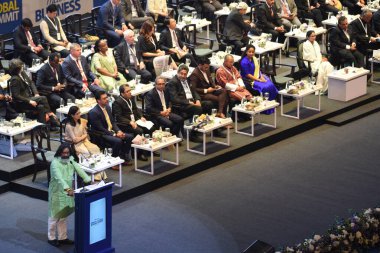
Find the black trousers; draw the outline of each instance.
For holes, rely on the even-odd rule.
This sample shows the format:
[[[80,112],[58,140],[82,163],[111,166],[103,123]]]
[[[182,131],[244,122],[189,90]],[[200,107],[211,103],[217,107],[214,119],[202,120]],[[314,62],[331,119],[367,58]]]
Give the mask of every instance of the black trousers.
[[[103,138],[107,145],[111,146],[113,151],[112,156],[115,157],[119,157],[124,160],[127,161],[129,160],[129,153],[131,148],[131,144],[133,139],[134,138],[132,134],[126,134],[126,135],[125,139],[121,139],[115,136],[107,135],[105,135],[101,138]]]
[[[160,116],[152,117],[152,121],[156,122],[154,123],[164,128],[170,128],[170,132],[174,135],[179,136],[179,134],[184,124],[184,119],[179,115],[174,113],[170,113],[168,118],[166,117]]]

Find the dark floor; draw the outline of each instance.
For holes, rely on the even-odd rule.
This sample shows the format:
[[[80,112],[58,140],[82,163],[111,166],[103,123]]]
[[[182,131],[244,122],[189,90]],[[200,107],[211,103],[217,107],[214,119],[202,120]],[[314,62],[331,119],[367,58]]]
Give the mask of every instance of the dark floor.
[[[364,208],[378,206],[379,200],[380,160],[378,154],[380,147],[379,138],[380,114],[378,113],[341,127],[325,125],[240,158],[218,166],[145,195],[117,205],[113,207],[113,244],[118,252],[224,252],[229,253],[240,252],[256,239],[260,239],[276,246],[300,242],[316,233],[324,233],[334,221],[336,216],[347,217],[350,209],[357,211]],[[0,195],[1,216],[0,231],[1,252],[66,252],[66,248],[57,250],[46,244],[47,216],[47,202],[9,192]],[[70,236],[73,237],[73,215],[69,220]]]

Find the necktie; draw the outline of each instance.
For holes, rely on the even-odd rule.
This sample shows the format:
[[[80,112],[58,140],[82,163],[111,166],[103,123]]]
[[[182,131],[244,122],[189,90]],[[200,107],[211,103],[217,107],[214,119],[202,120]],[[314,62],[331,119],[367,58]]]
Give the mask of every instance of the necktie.
[[[168,109],[166,108],[166,104],[164,96],[163,91],[159,91],[159,95],[163,109],[164,110]]]
[[[175,44],[173,46],[175,47],[179,47],[179,45],[177,37],[175,32],[173,29],[172,33],[173,39]]]
[[[187,81],[186,80],[181,83],[183,84],[186,95],[186,99],[191,100],[193,100],[193,97],[189,86],[188,85]]]
[[[135,70],[136,69],[138,69],[138,60],[136,56],[134,45],[135,44],[131,44],[130,46],[130,50],[134,63]]]
[[[112,129],[112,125],[110,119],[110,118],[106,109],[104,108],[102,108],[102,110],[106,119],[106,121],[108,126],[108,130],[111,131]]]
[[[30,46],[35,47],[36,47],[35,43],[34,43],[31,35],[29,31],[25,31],[28,42]]]
[[[289,15],[290,14],[286,4],[286,0],[282,0],[282,8],[284,15]]]
[[[88,85],[87,78],[84,72],[80,62],[79,59],[79,57],[76,61],[78,67],[80,71],[80,73],[82,77],[82,81],[84,85],[83,84],[83,89],[87,89]]]
[[[275,16],[274,15],[274,13],[272,7],[270,5],[271,17]]]

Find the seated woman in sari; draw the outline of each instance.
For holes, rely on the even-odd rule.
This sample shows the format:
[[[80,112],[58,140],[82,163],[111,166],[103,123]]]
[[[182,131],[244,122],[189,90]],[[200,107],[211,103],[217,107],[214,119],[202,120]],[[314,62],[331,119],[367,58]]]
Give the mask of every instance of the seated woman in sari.
[[[71,106],[68,113],[68,121],[66,125],[64,137],[65,141],[69,142],[74,144],[76,155],[81,156],[88,158],[92,155],[101,154],[99,147],[91,142],[90,141],[87,132],[87,120],[82,118],[81,117],[81,113],[79,107],[75,106]],[[105,172],[95,174],[95,180],[107,179]]]
[[[100,82],[100,87],[107,91],[118,90],[118,88],[121,84],[125,84],[127,82],[123,75],[118,72],[116,62],[114,57],[112,53],[108,48],[107,41],[105,40],[98,40],[95,44],[95,53],[92,58],[91,65],[91,71],[96,74],[99,78]]]
[[[328,87],[328,76],[334,69],[334,68],[327,58],[323,57],[322,56],[319,44],[316,40],[316,35],[314,31],[311,30],[306,33],[307,40],[304,42],[303,49],[303,58],[305,61],[305,65],[308,66],[308,62],[309,60],[312,73],[314,76],[318,72],[317,76],[317,80],[316,82],[317,86],[322,86],[322,90],[320,92],[323,94],[327,93]],[[318,95],[318,92],[315,93]]]
[[[275,100],[278,94],[278,90],[269,78],[265,75],[260,72],[260,68],[258,60],[255,56],[255,47],[252,45],[248,45],[245,51],[242,56],[240,63],[241,67],[241,75],[244,81],[245,87],[254,95],[259,94],[259,93],[263,94],[267,92],[269,93],[269,100]],[[275,109],[271,109],[264,112],[264,113],[269,114],[273,113]]]

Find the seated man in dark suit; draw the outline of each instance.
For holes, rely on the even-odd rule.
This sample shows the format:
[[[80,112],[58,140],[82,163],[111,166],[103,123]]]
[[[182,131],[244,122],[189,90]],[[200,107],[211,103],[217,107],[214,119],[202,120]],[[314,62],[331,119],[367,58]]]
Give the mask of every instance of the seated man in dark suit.
[[[229,42],[234,45],[234,49],[233,53],[237,55],[241,55],[241,48],[247,46],[249,39],[246,35],[251,29],[255,27],[255,25],[247,20],[243,20],[243,15],[246,13],[248,6],[245,2],[241,2],[237,5],[236,9],[231,11],[226,20],[223,32],[223,35],[227,37]]]
[[[179,136],[180,131],[183,127],[184,121],[182,117],[172,112],[171,107],[170,95],[168,91],[165,87],[166,80],[162,77],[158,76],[160,77],[156,77],[155,84],[155,88],[148,92],[145,97],[145,110],[146,112],[154,123],[157,124],[163,128],[170,128],[171,133],[174,135]]]
[[[18,112],[25,113],[29,114],[28,117],[35,115],[37,115],[38,121],[42,123],[49,121],[52,127],[58,127],[59,123],[55,115],[51,110],[46,97],[44,96],[40,96],[33,82],[23,70],[23,65],[24,63],[18,58],[11,60],[9,68],[9,72],[12,77],[10,80],[10,86],[11,92],[13,99],[13,106]]]
[[[281,20],[277,13],[277,11],[275,8],[274,4],[274,0],[266,0],[266,3],[261,5],[258,9],[258,13],[257,18],[258,18],[258,22],[257,26],[262,29],[263,33],[270,33],[272,36],[272,41],[276,41],[278,37],[279,38],[279,42],[283,43],[285,38],[284,35],[285,29],[281,22]]]
[[[211,77],[210,66],[210,61],[207,57],[203,57],[198,60],[198,67],[194,69],[192,73],[189,78],[191,86],[194,87],[197,92],[200,96],[202,100],[211,101],[218,109],[217,113],[217,117],[225,118],[226,108],[228,104],[228,95],[226,89],[222,89],[219,85],[215,85],[213,78]]]
[[[28,18],[22,20],[21,24],[15,29],[14,34],[14,39],[15,57],[18,57],[28,65],[31,66],[34,59],[39,59],[46,60],[49,55],[48,51],[43,48],[38,38],[34,34],[31,30],[33,27],[32,21]]]
[[[353,62],[356,67],[364,67],[364,56],[358,51],[355,39],[351,32],[348,29],[348,22],[346,17],[343,16],[338,19],[338,26],[331,31],[330,38],[330,43],[331,47],[330,51],[332,52],[333,61],[339,62],[339,59],[343,59],[343,61],[349,65]]]
[[[67,80],[68,92],[75,96],[76,98],[80,99],[84,97],[87,90],[94,92],[98,90],[103,90],[99,87],[100,81],[95,74],[91,72],[88,64],[85,57],[81,56],[82,51],[80,44],[72,43],[70,50],[70,55],[66,57],[62,65],[63,73]]]
[[[108,45],[112,48],[118,45],[121,41],[123,37],[123,33],[127,28],[127,26],[123,14],[120,4],[120,0],[107,0],[101,7],[97,19],[97,26],[102,28],[108,40]],[[133,30],[133,25],[129,27]]]
[[[119,72],[122,73],[127,80],[135,79],[136,75],[141,75],[141,83],[146,84],[150,82],[152,78],[152,74],[147,70],[142,58],[142,52],[138,50],[135,45],[134,36],[134,31],[128,29],[128,30],[124,31],[124,39],[119,45],[114,48],[114,53],[115,59],[117,66]]]
[[[366,0],[342,0],[341,2],[343,6],[347,7],[348,9],[348,13],[352,15],[355,15],[360,14],[362,9],[365,5]]]
[[[368,54],[368,50],[379,49],[380,45],[377,41],[379,34],[375,32],[372,28],[372,12],[369,10],[365,10],[361,13],[360,17],[354,20],[349,24],[348,28],[352,33],[353,37],[356,42],[358,50],[365,56]]]
[[[66,78],[64,77],[61,65],[59,64],[60,60],[60,53],[52,53],[49,57],[49,62],[43,65],[37,73],[37,77],[36,86],[40,94],[46,96],[53,111],[60,107],[61,101],[63,99],[65,104],[67,104],[67,99],[71,99],[74,103],[75,97],[69,93],[66,88]]]
[[[197,65],[196,61],[193,56],[193,55],[189,53],[189,49],[185,46],[181,40],[181,33],[176,27],[176,19],[168,17],[164,20],[164,24],[167,27],[161,32],[160,36],[159,45],[160,49],[166,52],[166,54],[170,54],[174,61],[179,62],[185,63],[186,59],[190,59],[191,63],[189,64],[194,67],[198,66]]]
[[[297,6],[298,12],[298,16],[302,19],[313,19],[313,20],[317,27],[318,27],[322,26],[322,21],[323,19],[321,11],[319,2],[316,0],[295,0]]]
[[[372,27],[373,31],[377,34],[380,34],[380,9],[378,9],[374,14],[373,12],[372,23]]]
[[[9,104],[11,101],[12,103],[12,97],[8,94],[6,93],[4,89],[0,86],[0,118],[2,118],[6,120],[11,120],[17,117],[18,115],[18,114]]]
[[[194,114],[195,115],[199,115],[203,113],[210,114],[212,107],[212,102],[208,101],[202,101],[199,95],[191,85],[188,80],[187,77],[189,70],[186,65],[180,65],[177,71],[177,75],[171,79],[168,83],[168,87],[173,111],[186,119],[192,118]],[[195,142],[200,140],[193,135],[192,134],[191,139]]]
[[[123,0],[121,3],[121,7],[123,11],[125,20],[130,23],[133,27],[137,28],[141,28],[142,24],[146,21],[148,20],[154,23],[154,21],[152,17],[151,16],[147,16],[141,5],[141,2],[138,0]]]
[[[88,114],[88,122],[91,126],[91,130],[96,131],[102,134],[101,138],[105,141],[106,144],[112,146],[112,157],[119,157],[125,160],[124,165],[128,165],[130,148],[131,148],[131,143],[133,139],[133,135],[122,132],[117,125],[112,114],[110,106],[108,104],[108,95],[103,89],[95,93],[95,97],[97,104]]]

